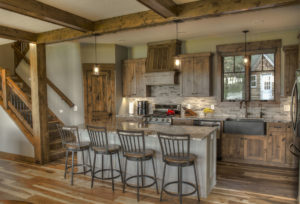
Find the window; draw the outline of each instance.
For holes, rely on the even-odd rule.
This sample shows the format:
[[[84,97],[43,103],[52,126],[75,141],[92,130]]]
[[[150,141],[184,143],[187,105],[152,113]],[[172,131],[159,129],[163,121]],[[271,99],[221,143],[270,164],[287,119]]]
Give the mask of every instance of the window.
[[[257,76],[255,75],[251,75],[251,88],[256,88],[257,86]]]
[[[245,67],[243,63],[243,56],[229,56],[223,58],[224,60],[224,99],[227,100],[244,100],[245,98]]]
[[[259,79],[260,83],[255,87],[252,87],[252,83],[251,82],[250,99],[253,100],[274,100],[274,94],[275,90],[274,85],[275,67],[274,62],[274,53],[266,53],[262,54],[259,54],[251,55],[251,65],[250,63],[251,69],[250,67],[251,76],[256,75]]]
[[[264,53],[262,54],[253,54],[248,56],[250,60],[249,65],[249,73],[246,72],[245,63],[244,65],[243,60],[244,56],[223,56],[223,101],[240,100],[246,100],[248,94],[248,100],[253,101],[269,100],[274,100],[275,89],[274,82],[275,72],[274,53]],[[249,84],[249,89],[246,88],[246,84]]]
[[[280,69],[282,40],[278,39],[279,40],[274,40],[251,42],[247,43],[247,51],[246,53],[249,61],[245,66],[243,62],[244,54],[244,43],[217,45],[216,49],[218,62],[218,68],[220,80],[220,97],[221,101],[238,101],[245,100],[251,102],[254,104],[261,104],[261,102],[274,103],[280,103]]]

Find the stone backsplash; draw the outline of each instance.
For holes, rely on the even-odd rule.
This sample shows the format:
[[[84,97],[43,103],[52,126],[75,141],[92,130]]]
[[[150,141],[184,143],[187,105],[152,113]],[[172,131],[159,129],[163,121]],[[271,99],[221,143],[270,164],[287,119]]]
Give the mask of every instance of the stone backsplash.
[[[137,101],[142,100],[146,100],[150,102],[149,112],[152,113],[154,103],[155,104],[180,104],[184,107],[189,107],[197,113],[199,117],[204,117],[203,110],[205,108],[210,108],[213,104],[215,109],[214,113],[208,115],[205,117],[213,118],[245,118],[245,105],[244,103],[240,109],[240,102],[218,102],[215,97],[181,97],[179,93],[179,86],[153,86],[151,89],[151,97],[141,98],[133,98],[131,97],[124,101],[127,104],[123,104],[123,108],[125,108],[122,113],[128,113],[128,106],[129,102],[134,102],[136,110]],[[264,119],[270,121],[282,121],[286,122],[290,121],[290,111],[284,111],[284,105],[290,105],[291,101],[291,97],[282,97],[280,100],[280,104],[263,104],[262,107],[258,106],[248,106],[248,118],[260,118],[260,112],[262,111]]]

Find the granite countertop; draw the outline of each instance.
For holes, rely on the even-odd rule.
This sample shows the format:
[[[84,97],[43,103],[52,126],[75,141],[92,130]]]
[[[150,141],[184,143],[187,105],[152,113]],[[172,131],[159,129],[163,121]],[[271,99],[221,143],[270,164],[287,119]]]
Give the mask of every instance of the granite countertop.
[[[178,117],[174,117],[173,120],[211,120],[224,121],[229,118],[236,119],[247,119],[252,120],[250,119],[258,120],[262,120],[265,122],[282,123],[290,123],[290,121],[280,120],[273,119],[267,118],[237,118],[231,117],[225,116],[227,117],[221,116],[206,117],[190,116],[183,116]],[[139,115],[117,115],[117,118],[124,118],[122,119],[129,118],[135,118],[138,120],[139,120],[143,117]]]
[[[191,135],[191,139],[201,140],[217,130],[217,128],[215,127],[192,126],[183,126],[159,124],[148,124],[140,122],[130,122],[111,120],[113,121],[99,122],[93,125],[104,127],[106,127],[108,132],[116,132],[117,129],[123,130],[136,131],[144,131],[146,136],[156,136],[158,132],[162,132],[172,134],[189,134]],[[84,129],[85,129],[85,125],[80,125],[79,128]]]

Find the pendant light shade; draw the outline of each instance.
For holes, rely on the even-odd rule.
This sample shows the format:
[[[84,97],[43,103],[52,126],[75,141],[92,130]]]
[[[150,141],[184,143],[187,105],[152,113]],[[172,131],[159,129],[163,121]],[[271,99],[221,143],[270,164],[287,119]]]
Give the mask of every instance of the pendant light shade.
[[[180,58],[177,56],[176,55],[174,62],[175,67],[178,68],[180,66],[181,62]],[[178,22],[179,22],[181,21],[178,20],[174,21],[176,24],[176,40],[178,40]]]
[[[244,48],[244,57],[243,61],[245,65],[249,62],[249,60],[247,54],[247,34],[249,31],[248,30],[244,30],[243,32],[245,37]]]
[[[96,35],[94,35],[94,49],[95,59],[95,63],[93,69],[93,75],[99,75],[100,73],[100,66],[101,65],[97,64],[97,46],[96,39]]]

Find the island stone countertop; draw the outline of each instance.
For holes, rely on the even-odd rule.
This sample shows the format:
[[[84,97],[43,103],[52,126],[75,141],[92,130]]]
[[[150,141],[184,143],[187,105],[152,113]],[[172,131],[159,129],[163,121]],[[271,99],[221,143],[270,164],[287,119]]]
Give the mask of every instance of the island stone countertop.
[[[217,128],[215,127],[192,126],[185,126],[181,125],[179,126],[175,125],[157,124],[148,124],[141,122],[134,122],[136,121],[128,122],[115,120],[111,120],[113,121],[100,122],[93,124],[92,125],[100,127],[106,127],[107,131],[110,132],[116,132],[119,128],[119,130],[140,131],[144,131],[146,136],[156,136],[157,132],[161,132],[171,134],[188,134],[190,135],[192,140],[201,140],[217,130]],[[83,125],[78,126],[81,130],[87,128]]]

